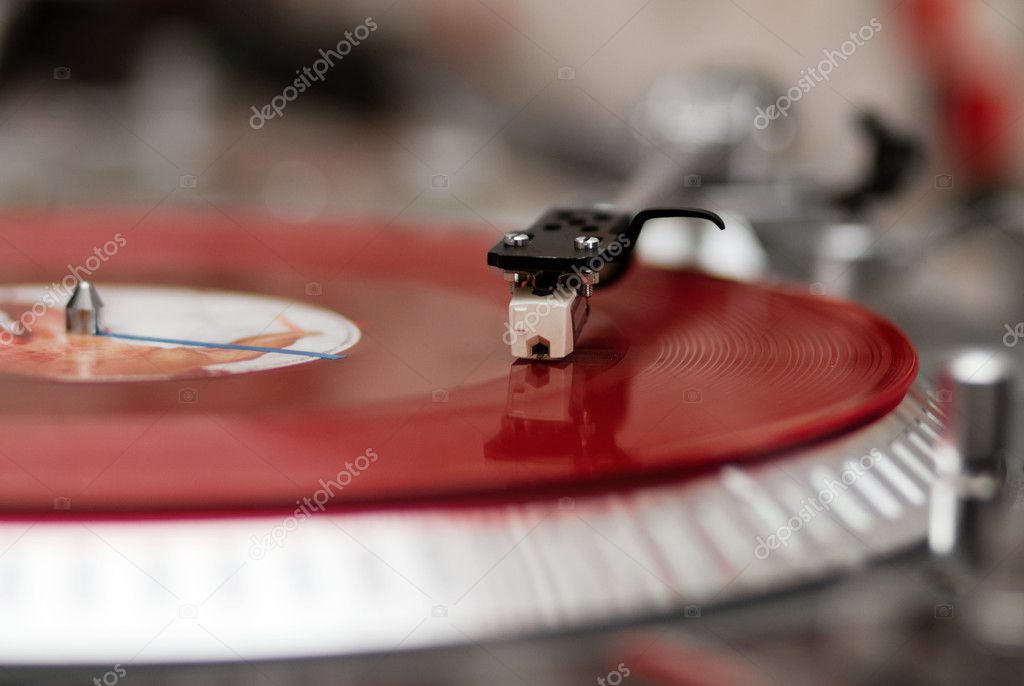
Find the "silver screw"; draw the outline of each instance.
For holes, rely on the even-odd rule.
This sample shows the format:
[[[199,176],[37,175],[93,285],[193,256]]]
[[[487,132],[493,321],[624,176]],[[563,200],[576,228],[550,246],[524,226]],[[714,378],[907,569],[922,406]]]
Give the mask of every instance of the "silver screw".
[[[522,232],[511,232],[504,235],[503,241],[504,245],[511,247],[524,247],[530,240],[530,235]]]
[[[591,297],[594,291],[594,287],[599,281],[599,273],[595,271],[587,270],[580,274],[582,285],[579,290],[580,294],[585,297]]]
[[[529,285],[532,279],[532,274],[524,272],[504,271],[504,280],[509,283],[513,293],[517,288]]]
[[[596,236],[577,236],[574,241],[576,249],[581,250],[596,250],[602,241]]]

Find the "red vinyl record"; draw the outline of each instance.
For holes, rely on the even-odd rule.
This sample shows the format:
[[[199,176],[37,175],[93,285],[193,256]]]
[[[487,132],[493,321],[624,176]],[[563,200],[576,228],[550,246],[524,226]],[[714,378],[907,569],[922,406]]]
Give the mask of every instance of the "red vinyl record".
[[[508,295],[499,273],[484,263],[494,232],[434,225],[349,219],[296,227],[245,214],[96,212],[5,216],[0,255],[6,285],[0,291],[4,316],[26,330],[0,344],[0,432],[0,503],[7,514],[62,510],[93,513],[208,513],[255,509],[292,509],[312,493],[330,490],[329,508],[572,492],[683,476],[694,470],[762,456],[863,425],[900,403],[917,373],[917,355],[901,331],[858,306],[793,290],[635,266],[620,283],[592,298],[590,320],[573,356],[558,362],[515,362],[503,337]],[[63,279],[90,278],[105,302],[104,319],[114,333],[287,349],[310,356],[70,336],[63,332]]]

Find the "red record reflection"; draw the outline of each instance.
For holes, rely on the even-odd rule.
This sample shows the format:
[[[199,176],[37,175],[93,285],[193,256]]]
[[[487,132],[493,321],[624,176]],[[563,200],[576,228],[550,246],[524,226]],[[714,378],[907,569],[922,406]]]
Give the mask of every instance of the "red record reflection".
[[[89,275],[102,295],[104,284],[147,284],[220,289],[267,295],[337,312],[357,325],[361,336],[342,361],[319,360],[276,369],[181,379],[66,383],[24,376],[30,371],[1,364],[0,502],[7,513],[69,509],[73,512],[208,512],[255,508],[288,509],[317,492],[330,491],[328,507],[518,495],[675,478],[697,468],[760,456],[863,424],[891,409],[904,397],[917,372],[916,352],[899,330],[857,306],[801,293],[637,266],[617,287],[597,294],[584,336],[572,358],[556,363],[514,362],[502,337],[508,295],[500,276],[484,263],[493,232],[448,227],[349,219],[296,228],[253,216],[198,213],[146,214],[125,211],[7,216],[0,242],[0,260],[7,283],[56,283],[120,232],[125,243]]]

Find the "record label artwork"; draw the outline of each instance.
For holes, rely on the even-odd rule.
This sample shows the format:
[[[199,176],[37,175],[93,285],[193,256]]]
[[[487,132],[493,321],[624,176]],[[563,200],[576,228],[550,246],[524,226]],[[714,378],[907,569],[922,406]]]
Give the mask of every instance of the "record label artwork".
[[[330,310],[274,297],[225,291],[109,284],[103,288],[103,336],[82,336],[66,333],[64,307],[46,307],[48,286],[36,285],[0,286],[0,373],[67,381],[121,381],[200,378],[276,369],[321,359],[338,359],[341,352],[356,344],[361,336],[355,324]]]

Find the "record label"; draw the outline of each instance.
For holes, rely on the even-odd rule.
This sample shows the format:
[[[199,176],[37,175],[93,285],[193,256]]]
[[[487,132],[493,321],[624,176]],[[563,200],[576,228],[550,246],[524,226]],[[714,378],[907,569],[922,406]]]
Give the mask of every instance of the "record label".
[[[200,378],[276,369],[317,360],[315,353],[336,355],[358,343],[361,334],[355,323],[332,311],[307,304],[261,295],[202,289],[121,285],[105,285],[102,289],[104,330],[138,337],[309,352],[307,356],[238,348],[217,348],[150,340],[133,340],[119,337],[67,335],[63,307],[39,307],[52,300],[45,285],[0,286],[0,319],[5,329],[0,335],[0,373],[65,381],[112,382]]]

